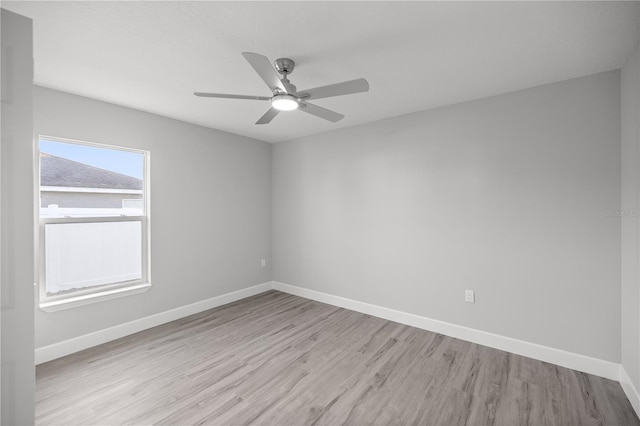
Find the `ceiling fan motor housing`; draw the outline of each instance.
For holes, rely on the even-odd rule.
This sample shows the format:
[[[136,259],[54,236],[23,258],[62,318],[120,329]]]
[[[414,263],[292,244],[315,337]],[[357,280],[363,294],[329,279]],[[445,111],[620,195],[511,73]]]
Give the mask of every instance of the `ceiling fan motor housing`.
[[[277,71],[281,74],[285,75],[285,76],[293,72],[293,71],[295,67],[295,63],[292,59],[286,58],[280,58],[275,60],[274,64]]]

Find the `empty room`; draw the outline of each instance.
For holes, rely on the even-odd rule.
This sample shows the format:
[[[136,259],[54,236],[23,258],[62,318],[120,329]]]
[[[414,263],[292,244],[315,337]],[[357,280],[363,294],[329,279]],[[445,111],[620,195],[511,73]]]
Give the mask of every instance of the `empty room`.
[[[0,196],[1,277],[0,416],[2,425],[625,425],[640,425],[640,2],[258,1],[2,1]]]

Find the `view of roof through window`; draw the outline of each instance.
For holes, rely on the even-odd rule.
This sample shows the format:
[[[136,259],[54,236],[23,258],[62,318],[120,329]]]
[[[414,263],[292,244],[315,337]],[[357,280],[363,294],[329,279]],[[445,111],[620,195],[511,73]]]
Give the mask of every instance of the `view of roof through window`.
[[[40,152],[63,158],[106,170],[140,179],[143,179],[143,154],[124,150],[108,148],[49,140],[45,138],[40,138]]]
[[[106,216],[132,216],[144,214],[143,192],[144,154],[137,152],[80,144],[62,142],[42,138],[40,142],[40,204],[42,217],[83,217]]]

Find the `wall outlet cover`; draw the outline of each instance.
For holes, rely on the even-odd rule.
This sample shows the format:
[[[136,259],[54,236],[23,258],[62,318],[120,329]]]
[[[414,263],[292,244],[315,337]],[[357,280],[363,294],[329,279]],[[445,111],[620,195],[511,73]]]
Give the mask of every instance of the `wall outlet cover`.
[[[475,303],[475,292],[472,290],[465,290],[465,302],[470,303]]]

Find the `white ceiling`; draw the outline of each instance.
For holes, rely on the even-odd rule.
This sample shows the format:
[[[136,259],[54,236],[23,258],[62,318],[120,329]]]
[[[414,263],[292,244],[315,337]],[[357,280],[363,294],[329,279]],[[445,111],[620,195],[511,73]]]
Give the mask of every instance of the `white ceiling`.
[[[639,38],[640,2],[207,2],[155,1],[133,2],[2,2],[2,7],[34,19],[35,83],[270,142],[275,142],[441,106],[604,71],[620,68]],[[269,126],[253,124],[269,106],[267,102],[194,97],[192,91],[205,91],[270,96],[269,90],[241,55],[243,51],[257,52],[274,59],[288,56],[296,61],[296,69],[289,79],[301,89],[364,77],[372,87],[368,93],[319,100],[314,103],[347,115],[336,124],[296,111],[280,114]]]

